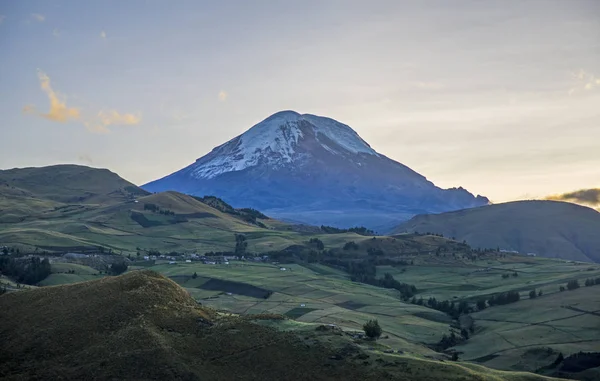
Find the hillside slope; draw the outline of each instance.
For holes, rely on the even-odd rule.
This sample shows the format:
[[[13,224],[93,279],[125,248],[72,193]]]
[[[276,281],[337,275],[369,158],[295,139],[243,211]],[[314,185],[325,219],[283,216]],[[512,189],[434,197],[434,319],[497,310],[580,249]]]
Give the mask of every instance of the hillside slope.
[[[460,241],[465,240],[473,247],[504,249],[550,257],[581,261],[600,262],[600,213],[590,208],[569,203],[552,201],[517,201],[446,213],[430,215],[419,215],[395,228],[395,232],[432,232],[455,238]]]
[[[213,150],[182,170],[147,184],[142,188],[154,192],[173,190],[198,196],[215,195],[235,206],[254,207],[273,217],[317,225],[321,224],[344,227],[362,225],[384,232],[399,222],[419,213],[436,213],[488,204],[487,198],[474,195],[462,188],[442,189],[415,171],[377,152],[348,126],[329,118],[289,111],[282,111],[272,115],[240,135]]]
[[[116,174],[106,169],[100,169],[77,165],[56,165],[54,166],[0,170],[0,197],[10,197],[33,198],[65,203],[84,203],[95,204],[120,202],[136,196],[150,194],[135,185],[123,179]]]
[[[292,380],[376,380],[381,379],[410,380],[541,380],[545,378],[531,374],[500,372],[473,365],[464,366],[392,355],[367,355],[348,340],[344,342],[336,335],[315,333],[304,339],[291,333],[277,331],[237,317],[219,317],[216,313],[197,304],[183,289],[161,275],[147,271],[71,285],[51,287],[0,295],[0,307],[4,312],[0,324],[0,375],[6,380],[51,379],[110,379],[231,380],[281,379]]]
[[[167,251],[229,251],[233,249],[236,233],[251,233],[268,235],[272,222],[285,231],[286,225],[269,219],[257,211],[245,209],[237,210],[217,198],[201,199],[175,192],[149,193],[107,170],[74,165],[53,166],[0,171],[0,246],[16,247],[26,252],[38,249],[57,252],[96,250],[99,246],[117,252],[135,255],[140,249]]]

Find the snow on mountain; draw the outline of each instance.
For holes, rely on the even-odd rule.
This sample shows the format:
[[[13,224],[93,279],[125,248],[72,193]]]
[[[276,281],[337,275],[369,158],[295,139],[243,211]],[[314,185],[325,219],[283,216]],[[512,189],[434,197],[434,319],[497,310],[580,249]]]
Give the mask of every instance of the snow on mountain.
[[[348,126],[331,119],[308,114],[302,115],[293,111],[282,111],[271,116],[250,128],[247,132],[214,149],[210,154],[196,162],[192,175],[197,178],[210,179],[227,172],[240,171],[266,161],[271,167],[276,168],[306,157],[298,152],[297,147],[300,140],[305,138],[307,133],[312,134],[322,147],[331,153],[340,154],[348,153],[353,154],[362,153],[379,156],[357,133]],[[327,140],[336,143],[328,145]]]

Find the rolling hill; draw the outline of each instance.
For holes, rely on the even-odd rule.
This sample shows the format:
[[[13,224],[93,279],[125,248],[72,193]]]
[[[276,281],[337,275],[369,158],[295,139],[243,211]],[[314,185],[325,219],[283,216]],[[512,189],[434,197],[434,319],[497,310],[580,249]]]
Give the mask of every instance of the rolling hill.
[[[95,249],[99,246],[117,252],[136,253],[137,248],[154,249],[163,251],[182,250],[230,250],[234,244],[234,234],[248,232],[269,232],[269,218],[255,211],[246,209],[236,210],[216,198],[201,199],[174,192],[152,194],[147,192],[107,170],[73,165],[56,166],[0,171],[0,245],[19,247],[25,251],[37,249],[52,251],[77,251]],[[274,222],[277,226],[284,227],[280,222]]]
[[[320,238],[328,248],[339,248],[349,241],[362,242],[369,238],[352,232],[329,234],[317,227],[299,226],[272,219],[253,209],[236,209],[217,197],[197,197],[171,191],[152,194],[144,191],[107,170],[68,165],[19,170],[1,171],[0,176],[5,182],[0,188],[0,246],[18,247],[24,252],[44,251],[55,252],[84,252],[97,251],[98,247],[125,255],[156,250],[163,252],[184,252],[233,251],[235,244],[235,234],[245,234],[249,252],[259,253],[282,250],[290,246],[306,247],[309,236]],[[387,245],[386,249],[402,252],[418,250],[427,250],[451,243],[447,239],[406,236]],[[361,250],[366,254],[368,244]],[[64,194],[60,193],[64,185]]]
[[[517,201],[440,214],[420,215],[396,227],[395,232],[432,232],[455,238],[460,241],[465,240],[473,247],[494,248],[517,251],[521,253],[534,253],[541,256],[591,262],[600,262],[600,213],[590,208],[570,203],[553,201]]]
[[[11,170],[0,170],[0,197],[17,197],[41,199],[55,202],[66,203],[105,204],[125,201],[135,196],[146,195],[150,193],[123,179],[116,174],[106,169],[100,169],[77,165],[56,165],[55,166],[9,169]]]
[[[381,379],[398,380],[543,380],[548,378],[524,372],[503,372],[468,363],[450,363],[396,354],[368,352],[347,336],[336,330],[311,326],[295,331],[274,329],[259,322],[284,322],[275,314],[242,317],[222,315],[198,304],[177,284],[153,272],[136,271],[120,276],[71,285],[44,288],[0,295],[0,307],[4,312],[0,324],[0,373],[5,380],[48,379],[116,379],[229,380],[284,379],[307,380],[377,380]]]

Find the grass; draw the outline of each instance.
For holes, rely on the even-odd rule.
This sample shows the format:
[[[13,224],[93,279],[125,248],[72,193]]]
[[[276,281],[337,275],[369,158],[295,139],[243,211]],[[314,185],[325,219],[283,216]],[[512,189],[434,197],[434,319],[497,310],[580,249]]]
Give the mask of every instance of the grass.
[[[567,263],[563,261],[517,257],[500,258],[494,262],[490,258],[477,262],[443,259],[432,255],[419,257],[416,265],[396,268],[383,266],[377,271],[392,272],[397,279],[419,286],[417,298],[433,296],[440,300],[468,300],[472,302],[498,292],[522,290],[522,301],[513,304],[492,307],[472,315],[475,320],[476,332],[466,343],[456,348],[464,359],[506,370],[536,370],[522,367],[520,357],[527,348],[550,347],[565,354],[597,348],[600,344],[596,339],[579,339],[600,324],[597,316],[573,311],[567,307],[589,304],[591,311],[600,310],[596,287],[586,287],[570,292],[558,292],[559,284],[565,285],[568,279],[579,279],[582,285],[585,278],[598,276],[598,267],[577,263]],[[182,283],[190,293],[204,304],[220,310],[243,314],[277,313],[296,319],[299,323],[320,324],[335,324],[347,331],[360,331],[364,322],[373,318],[378,319],[387,337],[379,342],[384,346],[423,356],[439,356],[422,344],[432,344],[448,333],[451,320],[447,315],[431,309],[401,302],[396,291],[378,288],[350,281],[336,270],[320,265],[286,265],[287,271],[279,271],[279,266],[259,263],[231,262],[230,265],[204,265],[199,263],[153,266],[154,270],[174,278],[188,276],[195,272],[204,279],[235,280],[236,282],[272,290],[273,294],[267,299],[219,293],[202,294]],[[544,296],[529,300],[527,294],[531,288],[543,289]],[[519,276],[502,279],[501,273],[518,271]],[[560,319],[551,325],[539,323],[546,319]],[[493,267],[492,272],[478,272],[477,269]],[[513,350],[522,346],[523,350]]]
[[[7,380],[66,378],[71,379],[160,379],[215,380],[286,379],[327,380],[334,379],[357,380],[487,380],[543,380],[548,378],[526,373],[494,371],[479,365],[449,363],[403,355],[389,355],[357,345],[349,336],[335,330],[317,331],[310,326],[297,323],[290,324],[283,320],[271,321],[270,326],[231,316],[219,315],[212,310],[200,306],[177,284],[153,272],[137,271],[118,277],[111,277],[89,282],[0,295],[0,307],[4,312],[0,324],[0,374]]]
[[[28,249],[68,251],[101,246],[136,257],[137,248],[184,252],[230,251],[234,248],[236,232],[247,236],[249,252],[263,252],[283,249],[291,245],[305,245],[311,237],[319,237],[328,249],[337,249],[336,256],[353,259],[366,258],[368,249],[380,249],[412,265],[377,267],[378,276],[389,272],[399,281],[416,285],[418,290],[417,298],[474,302],[500,292],[518,290],[523,298],[519,303],[491,308],[473,314],[477,328],[470,340],[454,348],[461,353],[461,358],[475,363],[443,364],[439,372],[451,370],[467,376],[479,377],[482,370],[476,364],[517,371],[531,369],[549,359],[534,354],[541,347],[565,353],[598,349],[598,317],[590,312],[598,311],[598,286],[560,294],[557,289],[571,279],[583,280],[600,276],[600,265],[516,256],[485,255],[474,261],[462,258],[460,243],[440,237],[410,234],[372,238],[349,233],[331,235],[306,233],[280,221],[263,220],[267,228],[261,228],[206,205],[193,198],[174,192],[155,194],[135,193],[135,203],[120,181],[107,179],[107,184],[83,192],[91,195],[83,201],[69,202],[57,195],[59,187],[43,180],[37,191],[24,180],[9,186],[0,184],[0,243]],[[296,319],[269,323],[271,328],[281,325],[287,330],[307,332],[322,324],[334,324],[346,331],[360,331],[365,321],[377,318],[384,330],[383,338],[376,343],[366,343],[379,351],[391,348],[402,350],[421,361],[425,358],[448,358],[428,348],[449,332],[451,320],[447,315],[429,308],[402,302],[397,291],[352,282],[344,271],[319,264],[282,264],[287,270],[282,272],[279,265],[233,261],[228,265],[204,265],[198,262],[173,264],[141,262],[129,270],[149,268],[170,278],[186,290],[188,295],[210,308],[236,314],[280,314]],[[51,275],[39,285],[46,286],[79,283],[71,287],[88,287],[79,282],[94,280],[94,287],[114,287],[110,278],[104,280],[90,267],[53,260]],[[186,216],[184,222],[173,222],[173,218],[143,210],[147,202]],[[146,228],[131,218],[132,213],[138,213],[148,220],[161,222]],[[527,379],[530,375],[503,373],[497,377],[507,379]],[[528,293],[533,288],[544,291],[542,297],[528,301]],[[349,240],[359,244],[359,250],[339,250]],[[395,357],[390,363],[410,364],[413,357]],[[160,336],[153,327],[151,336],[161,343],[174,339]],[[326,339],[344,346],[349,344],[333,334]],[[72,196],[76,189],[72,187],[64,193]],[[423,374],[422,363],[414,366]],[[434,254],[437,248],[445,248],[439,255]],[[503,279],[502,274],[519,274]],[[69,295],[71,288],[59,288]]]
[[[93,275],[66,274],[65,274],[51,274],[39,283],[39,286],[51,286],[68,284],[84,282],[97,279],[103,277],[102,275],[95,276]]]
[[[549,365],[561,351],[565,356],[580,351],[597,351],[600,346],[600,330],[596,329],[600,326],[600,298],[597,286],[581,288],[573,291],[566,291],[531,299],[522,300],[516,303],[491,308],[472,314],[478,331],[474,337],[465,344],[455,348],[463,353],[462,358],[475,361],[494,368],[531,371],[542,366],[533,361],[522,361],[529,351],[550,348],[553,354],[551,360],[541,365]]]
[[[443,313],[422,307],[400,302],[397,291],[383,289],[363,284],[351,282],[335,273],[327,277],[312,270],[312,266],[306,267],[296,264],[286,265],[287,271],[281,271],[278,266],[268,264],[233,262],[229,265],[205,265],[197,263],[172,265],[155,265],[152,269],[174,279],[184,276],[190,276],[195,272],[200,277],[225,281],[235,279],[235,282],[273,291],[272,295],[267,299],[261,297],[252,298],[231,290],[232,296],[221,293],[200,294],[195,288],[182,284],[189,292],[203,304],[221,310],[243,314],[258,314],[263,313],[292,314],[299,322],[326,324],[335,324],[348,330],[361,330],[364,322],[374,317],[380,320],[388,339],[384,340],[386,345],[412,352],[435,356],[434,352],[421,343],[435,343],[448,329],[448,320]],[[303,311],[303,315],[297,315],[298,311]],[[418,317],[419,313],[426,317]]]
[[[570,279],[578,279],[581,283],[587,278],[595,278],[600,276],[600,265],[579,262],[567,263],[563,261],[540,258],[532,259],[519,256],[509,256],[497,259],[486,258],[474,261],[457,259],[446,257],[429,256],[420,258],[414,266],[395,267],[385,266],[378,267],[378,274],[391,273],[395,278],[407,283],[417,285],[421,297],[425,298],[434,297],[439,300],[466,300],[472,302],[486,298],[493,294],[515,290],[521,292],[521,297],[526,298],[531,289],[541,290],[546,294],[558,292],[560,285],[565,285]],[[509,274],[509,278],[503,279],[502,274]],[[517,278],[511,275],[518,273]]]
[[[425,232],[433,232],[456,238],[460,241],[465,240],[473,247],[506,249],[548,257],[557,257],[579,261],[600,262],[600,213],[590,208],[570,203],[553,201],[516,201],[433,215],[425,215],[417,216],[398,227],[396,231]]]

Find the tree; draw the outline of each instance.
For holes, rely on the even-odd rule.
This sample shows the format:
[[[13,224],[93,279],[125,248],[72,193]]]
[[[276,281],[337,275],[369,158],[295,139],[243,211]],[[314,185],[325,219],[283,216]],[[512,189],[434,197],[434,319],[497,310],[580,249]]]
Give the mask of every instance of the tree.
[[[563,362],[564,361],[564,357],[561,351],[553,363],[554,366],[556,366]]]
[[[316,238],[312,238],[309,240],[309,244],[314,245],[315,245],[318,250],[322,250],[325,248],[324,244],[320,239]]]
[[[578,280],[572,280],[567,283],[567,289],[570,290],[574,290],[580,287]]]
[[[382,330],[378,322],[378,320],[374,319],[376,320],[370,320],[363,325],[363,329],[367,337],[374,339],[376,339],[380,337],[382,333]]]
[[[486,300],[484,299],[480,299],[482,300],[478,300],[476,304],[479,311],[484,310],[486,307]]]
[[[452,356],[451,360],[454,361],[458,361],[459,357],[458,353],[457,352],[453,352],[452,355]]]
[[[197,278],[197,274],[195,271],[194,274],[192,276],[193,279],[196,279]]]
[[[585,284],[586,287],[593,286],[595,283],[593,279],[588,279],[590,278],[586,279]]]
[[[349,241],[351,242],[348,242],[343,246],[343,250],[357,250],[359,248],[357,244],[353,241]]]
[[[116,262],[111,265],[109,270],[112,275],[119,275],[123,273],[128,270],[128,265],[124,262]]]
[[[529,294],[529,298],[532,299],[536,298],[537,296],[536,290],[534,289],[530,291]]]
[[[565,287],[561,285],[559,288],[560,293],[561,292],[565,291]]]
[[[9,253],[9,249],[7,247],[3,247],[2,251],[4,255],[7,255]]]
[[[244,235],[240,234],[235,234],[236,243],[235,250],[235,254],[238,255],[243,255],[246,251],[247,246],[248,244]]]
[[[540,289],[538,293],[538,297],[541,297],[543,294],[542,290]]]
[[[470,339],[469,338],[469,332],[465,329],[461,329],[461,336],[466,340]]]

